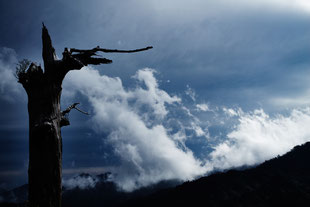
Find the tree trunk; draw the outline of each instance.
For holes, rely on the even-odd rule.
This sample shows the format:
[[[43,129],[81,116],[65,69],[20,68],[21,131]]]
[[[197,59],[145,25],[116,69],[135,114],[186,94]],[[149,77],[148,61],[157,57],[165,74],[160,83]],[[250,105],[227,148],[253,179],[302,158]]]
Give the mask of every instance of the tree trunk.
[[[65,64],[63,62],[56,59],[55,51],[52,45],[51,39],[45,26],[43,24],[42,35],[43,46],[42,53],[44,64],[44,73],[40,66],[32,63],[27,70],[20,70],[17,72],[18,80],[23,86],[27,92],[28,98],[29,128],[29,157],[28,180],[29,187],[28,204],[31,207],[61,207],[61,193],[62,187],[61,183],[62,161],[62,145],[61,128],[64,118],[60,110],[60,100],[62,88],[61,85],[66,73],[69,71],[64,68]]]
[[[60,128],[60,119],[55,117],[60,117],[60,104],[61,86],[53,83],[47,83],[43,85],[39,84],[28,93],[29,130],[29,167],[28,172],[29,194],[29,205],[32,207],[61,207],[61,184],[62,140]]]
[[[83,50],[73,49],[69,50],[65,47],[62,60],[57,60],[55,50],[52,45],[52,42],[47,29],[43,23],[42,34],[42,41],[43,45],[42,54],[44,62],[44,72],[41,67],[31,62],[30,67],[21,64],[17,68],[16,73],[18,80],[23,86],[27,93],[28,97],[29,129],[29,159],[28,180],[29,186],[28,205],[31,207],[61,207],[61,196],[62,146],[61,127],[70,124],[68,119],[64,116],[79,103],[75,103],[66,110],[61,113],[60,106],[60,100],[62,88],[62,82],[67,73],[71,70],[78,70],[89,64],[99,65],[100,64],[107,64],[113,62],[105,58],[93,58],[97,51],[104,52],[111,52],[128,53],[144,51],[153,48],[151,47],[133,50],[114,50],[97,47],[90,50]]]

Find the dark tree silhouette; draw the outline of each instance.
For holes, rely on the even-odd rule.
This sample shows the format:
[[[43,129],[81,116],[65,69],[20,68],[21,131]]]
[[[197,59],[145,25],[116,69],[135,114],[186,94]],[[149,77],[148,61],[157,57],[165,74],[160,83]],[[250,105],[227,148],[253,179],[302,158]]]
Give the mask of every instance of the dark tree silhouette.
[[[65,110],[61,112],[60,105],[60,101],[62,89],[62,83],[67,73],[71,70],[78,70],[90,64],[96,65],[113,63],[111,60],[104,58],[95,58],[96,52],[117,53],[130,53],[143,51],[153,48],[149,47],[133,50],[116,50],[106,49],[98,47],[88,50],[71,49],[65,48],[63,53],[63,57],[60,61],[57,58],[47,29],[43,23],[42,34],[42,38],[43,46],[42,53],[44,64],[44,70],[39,66],[26,60],[21,61],[17,67],[16,74],[18,82],[22,84],[28,96],[29,130],[29,159],[28,178],[29,186],[28,205],[32,207],[61,207],[61,196],[62,146],[61,127],[70,124],[66,116],[72,108],[76,108],[77,103],[73,104]]]

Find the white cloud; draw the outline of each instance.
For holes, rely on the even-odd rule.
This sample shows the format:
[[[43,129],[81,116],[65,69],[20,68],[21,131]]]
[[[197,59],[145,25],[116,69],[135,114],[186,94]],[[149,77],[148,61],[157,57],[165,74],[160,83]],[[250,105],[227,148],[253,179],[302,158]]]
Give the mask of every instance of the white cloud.
[[[18,62],[16,53],[13,49],[4,47],[0,47],[0,78],[1,76],[0,83],[0,90],[1,98],[2,98],[9,101],[13,101],[16,97],[17,96],[21,95],[22,90],[22,86],[17,82],[17,80],[14,75],[16,65]]]
[[[212,111],[209,109],[209,105],[207,104],[196,104],[196,107],[198,111],[202,111],[206,112],[207,111]]]
[[[98,181],[99,181],[97,178],[90,175],[80,175],[69,179],[65,180],[62,181],[62,185],[68,190],[70,190],[76,188],[85,189],[94,188]]]
[[[273,11],[286,11],[301,12],[310,13],[310,4],[308,0],[248,0],[219,0],[215,1],[197,0],[190,1],[182,0],[172,0],[170,1],[158,0],[147,1],[152,7],[155,11],[159,12],[169,19],[173,17],[179,17],[180,20],[187,23],[194,20],[200,20],[202,16],[213,15],[219,12],[224,13],[233,13],[237,11],[245,12],[248,10],[253,11],[257,11],[259,10],[264,11],[268,10]],[[191,14],[188,19],[183,16],[179,16],[180,12],[187,14]]]
[[[225,132],[221,132],[222,139],[214,148],[205,164],[194,156],[193,152],[186,146],[186,140],[192,137],[210,137],[207,126],[201,127],[202,121],[192,113],[198,113],[197,108],[201,110],[208,110],[207,106],[194,103],[191,110],[183,105],[180,98],[172,96],[160,89],[152,69],[139,70],[134,77],[138,82],[136,88],[126,89],[123,85],[121,79],[100,75],[98,71],[90,68],[84,68],[83,70],[71,72],[65,81],[64,88],[74,94],[78,91],[87,97],[93,109],[92,126],[96,131],[104,137],[105,143],[110,144],[121,161],[120,165],[113,168],[117,175],[113,179],[123,190],[130,191],[140,187],[152,184],[162,180],[172,179],[191,180],[208,172],[215,168],[224,169],[246,165],[254,165],[276,156],[284,154],[296,145],[301,144],[310,140],[310,108],[299,110],[293,110],[289,116],[278,115],[271,117],[262,110],[257,110],[247,113],[239,109],[223,108],[212,113],[214,120],[209,123],[223,121],[225,125],[236,123],[232,120],[238,119],[238,124],[225,136]],[[170,115],[172,110],[176,110],[174,115]],[[173,109],[166,107],[174,104]],[[225,113],[223,117],[220,113]]]
[[[296,2],[296,3],[300,8],[306,10],[304,11],[310,12],[310,1],[306,0],[299,0],[297,1]]]
[[[224,169],[234,167],[257,164],[276,156],[281,155],[287,152],[295,146],[306,142],[310,140],[310,107],[302,110],[293,110],[290,115],[286,116],[279,115],[275,117],[271,117],[262,110],[256,110],[250,113],[241,113],[239,117],[239,123],[234,130],[227,135],[228,139],[216,146],[211,154],[211,159],[209,163],[216,168]]]
[[[266,0],[262,2],[265,4],[269,4],[273,6],[276,6],[292,10],[293,9],[297,9],[305,12],[310,13],[310,2],[307,0],[274,0],[268,1]]]
[[[178,133],[169,136],[169,131],[159,120],[163,119],[167,114],[166,104],[171,104],[180,102],[180,98],[168,94],[164,91],[158,88],[158,84],[154,76],[154,71],[150,69],[139,70],[134,77],[140,85],[142,83],[147,87],[141,87],[138,85],[135,89],[127,90],[124,88],[120,79],[100,75],[99,72],[90,68],[84,68],[83,70],[70,73],[65,82],[64,88],[71,91],[79,91],[88,98],[93,108],[93,116],[92,123],[97,132],[108,135],[105,141],[111,145],[122,162],[117,171],[118,176],[115,176],[114,181],[123,189],[129,191],[139,187],[148,185],[162,180],[173,179],[190,180],[202,174],[206,171],[201,162],[195,158],[192,151],[187,148],[181,148],[178,146],[183,146],[183,136],[178,141],[175,137]],[[197,129],[201,135],[202,130]]]
[[[159,89],[157,81],[153,74],[155,73],[155,70],[147,68],[143,70],[139,70],[134,77],[136,79],[142,83],[146,84],[146,90],[140,87],[139,87],[134,90],[130,92],[130,96],[136,99],[137,99],[137,104],[142,105],[146,105],[151,107],[153,112],[157,117],[162,119],[168,113],[165,106],[165,103],[170,104],[181,101],[181,99],[175,96],[172,97],[164,91]]]
[[[189,96],[193,101],[196,101],[196,92],[188,85],[186,85],[186,89],[187,88],[185,92],[185,94]]]
[[[271,10],[286,10],[291,11],[298,10],[306,12],[310,12],[310,4],[308,0],[254,0],[250,1],[246,0],[223,0],[220,2],[233,3],[243,5],[250,7],[254,9],[263,9],[264,7]]]
[[[241,109],[235,110],[230,108],[226,108],[224,107],[223,109],[224,113],[231,117],[237,116],[243,113]]]
[[[192,122],[191,125],[191,129],[194,130],[195,133],[197,137],[199,137],[203,136],[208,137],[208,135],[209,137],[208,132],[204,131],[199,125],[198,123]]]

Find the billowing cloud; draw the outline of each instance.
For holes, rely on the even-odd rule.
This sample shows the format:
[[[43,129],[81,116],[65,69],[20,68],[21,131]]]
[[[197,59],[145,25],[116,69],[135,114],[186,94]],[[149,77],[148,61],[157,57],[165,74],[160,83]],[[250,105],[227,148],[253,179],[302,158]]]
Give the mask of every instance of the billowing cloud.
[[[304,109],[295,109],[288,116],[279,115],[272,117],[265,113],[262,109],[247,113],[240,111],[240,108],[238,114],[239,124],[228,134],[226,139],[215,147],[213,152],[210,155],[211,159],[209,164],[218,169],[224,169],[246,165],[252,165],[257,164],[274,157],[278,155],[281,155],[287,152],[295,146],[302,144],[310,140],[310,131],[309,127],[310,121],[310,108],[306,108]],[[233,110],[226,110],[231,114],[237,117],[237,113]]]
[[[179,97],[170,95],[160,88],[154,75],[155,71],[147,68],[138,71],[133,77],[137,82],[136,88],[126,89],[123,85],[121,79],[100,75],[98,71],[91,68],[86,68],[77,72],[71,72],[65,83],[65,87],[72,95],[78,91],[87,97],[92,107],[93,115],[91,121],[93,129],[103,137],[104,142],[112,147],[116,156],[120,159],[120,164],[114,167],[114,173],[118,174],[112,179],[124,190],[129,191],[164,180],[171,179],[190,180],[209,172],[214,169],[225,169],[247,165],[255,165],[278,155],[282,155],[295,146],[310,140],[310,131],[308,127],[310,123],[310,108],[294,110],[287,116],[280,115],[270,116],[261,109],[250,112],[244,112],[241,108],[233,109],[224,107],[220,110],[210,110],[207,104],[196,104],[194,99],[191,107],[185,107]],[[207,147],[209,139],[213,140],[213,151],[206,153],[207,157],[198,159],[187,145],[186,141],[194,137],[207,137],[202,140]],[[211,136],[208,129],[213,123],[225,125],[228,132],[220,132],[221,139]],[[202,112],[209,114],[209,125],[202,125],[204,119],[195,115]],[[229,130],[228,124],[235,124],[233,128]]]
[[[181,99],[175,96],[171,97],[169,94],[164,91],[159,89],[158,86],[157,80],[155,79],[154,74],[155,70],[154,70],[147,68],[143,70],[139,70],[134,77],[134,78],[142,83],[144,83],[146,87],[146,90],[140,87],[136,88],[135,90],[130,92],[131,99],[135,99],[136,101],[135,105],[139,107],[144,106],[150,106],[152,109],[152,113],[157,117],[160,119],[164,118],[167,114],[168,113],[166,109],[165,104],[171,104],[175,102],[179,102],[182,100]]]
[[[104,139],[106,143],[110,144],[116,155],[120,158],[121,162],[114,180],[122,189],[129,191],[139,187],[155,183],[161,180],[174,179],[189,180],[194,178],[199,175],[203,174],[206,170],[202,165],[201,161],[195,158],[192,151],[183,145],[183,139],[174,138],[179,134],[177,133],[170,134],[168,129],[162,124],[168,112],[165,105],[178,104],[181,99],[176,96],[171,96],[163,90],[159,89],[157,81],[154,76],[154,71],[150,69],[139,70],[134,77],[138,82],[138,87],[131,89],[125,89],[120,79],[106,76],[101,76],[98,71],[90,68],[86,68],[77,72],[71,72],[65,83],[65,88],[72,91],[78,91],[87,97],[93,108],[93,117],[92,121],[94,129],[103,135],[107,135]],[[196,130],[199,135],[203,135],[203,131],[196,125]]]
[[[0,50],[0,90],[1,98],[6,99],[4,100],[12,101],[17,96],[15,95],[20,95],[22,91],[22,88],[20,84],[18,84],[17,80],[14,75],[16,66],[17,62],[18,64],[16,52],[12,49],[11,48],[1,47]]]

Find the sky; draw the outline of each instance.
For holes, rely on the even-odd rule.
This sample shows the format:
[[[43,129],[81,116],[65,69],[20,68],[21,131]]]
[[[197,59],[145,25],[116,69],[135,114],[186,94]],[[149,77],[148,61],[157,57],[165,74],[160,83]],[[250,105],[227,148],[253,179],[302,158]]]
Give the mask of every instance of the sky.
[[[63,146],[63,165],[64,185],[74,175],[83,172],[95,173],[114,172],[111,178],[122,190],[129,191],[164,180],[177,179],[184,181],[191,180],[218,170],[255,165],[273,157],[284,154],[296,145],[310,141],[310,43],[310,3],[306,0],[216,0],[195,0],[191,1],[179,0],[110,0],[74,0],[60,1],[31,0],[25,1],[0,1],[0,105],[1,109],[0,124],[0,188],[12,188],[27,182],[28,152],[28,125],[27,96],[21,85],[17,83],[14,73],[17,62],[25,58],[42,65],[41,48],[41,37],[42,21],[47,26],[59,59],[64,48],[90,49],[97,46],[114,49],[132,49],[153,46],[153,50],[132,54],[101,54],[105,57],[113,60],[113,64],[85,67],[78,71],[71,71],[63,82],[62,109],[75,102],[81,102],[80,108],[91,113],[88,117],[76,111],[70,113],[70,126],[62,128]]]

